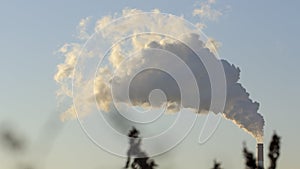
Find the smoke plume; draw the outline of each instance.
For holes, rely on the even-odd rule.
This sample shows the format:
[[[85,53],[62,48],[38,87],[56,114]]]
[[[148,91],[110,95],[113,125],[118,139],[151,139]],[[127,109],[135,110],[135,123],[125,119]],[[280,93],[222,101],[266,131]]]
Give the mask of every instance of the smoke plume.
[[[76,114],[80,117],[86,115],[92,110],[88,108],[95,96],[99,108],[103,111],[110,112],[114,102],[120,102],[129,105],[137,106],[146,108],[152,105],[159,107],[164,105],[169,112],[178,112],[183,108],[187,108],[197,113],[207,113],[210,109],[212,96],[211,91],[210,77],[203,62],[199,59],[198,54],[206,57],[213,61],[220,61],[224,69],[226,81],[226,88],[227,92],[225,106],[223,111],[213,113],[222,113],[225,118],[231,121],[261,142],[263,138],[263,134],[264,120],[262,115],[258,113],[259,104],[251,99],[249,94],[239,81],[240,77],[240,69],[234,65],[225,60],[221,60],[216,57],[216,49],[220,44],[211,38],[205,41],[182,21],[171,15],[161,18],[151,18],[145,15],[142,15],[131,18],[127,18],[126,23],[117,23],[123,29],[104,29],[107,24],[115,19],[111,16],[106,16],[96,22],[95,33],[100,33],[102,37],[109,39],[114,42],[129,33],[135,36],[128,38],[129,45],[119,44],[112,47],[108,54],[108,58],[106,64],[98,68],[96,78],[88,80],[84,79],[82,72],[77,70],[77,74],[73,76],[71,70],[78,66],[83,67],[82,63],[87,63],[89,58],[99,57],[99,55],[92,56],[97,50],[91,51],[81,50],[82,45],[72,43],[63,47],[60,51],[66,58],[63,64],[58,65],[58,71],[54,79],[59,83],[61,87],[58,94],[62,96],[71,96],[70,89],[66,83],[73,78],[73,84],[82,88],[72,99],[78,100],[77,105],[84,114]],[[192,100],[187,98],[182,101],[180,90],[176,81],[170,74],[155,69],[142,71],[133,78],[129,87],[129,97],[124,96],[125,87],[128,80],[136,70],[145,65],[154,65],[159,66],[167,64],[174,66],[166,56],[170,54],[176,56],[190,69],[196,81],[200,95],[199,102],[199,107],[193,107]],[[149,94],[155,89],[159,89],[164,92],[166,99],[164,102],[158,101],[154,103],[150,103]],[[140,31],[157,32],[158,29],[161,33],[171,34],[180,40],[175,40],[166,36],[160,36],[153,34],[148,34],[143,36],[139,36],[135,33]],[[182,70],[173,68],[174,72],[182,81],[190,82],[190,77],[185,77]],[[72,105],[62,116],[63,120],[76,116],[74,112],[74,108]],[[126,9],[121,16],[125,17],[143,12],[138,10]],[[153,60],[153,50],[158,51],[166,51],[154,55],[160,59]],[[197,54],[187,46],[192,46],[197,49]],[[182,88],[190,89],[189,82]],[[93,85],[93,91],[88,90],[89,85]],[[131,55],[136,51],[140,51],[138,55]],[[112,95],[112,86],[114,86],[114,98]],[[196,92],[191,90],[187,90],[188,94]],[[160,13],[157,9],[154,13]],[[128,55],[133,56],[128,59]],[[79,62],[75,62],[76,58]]]

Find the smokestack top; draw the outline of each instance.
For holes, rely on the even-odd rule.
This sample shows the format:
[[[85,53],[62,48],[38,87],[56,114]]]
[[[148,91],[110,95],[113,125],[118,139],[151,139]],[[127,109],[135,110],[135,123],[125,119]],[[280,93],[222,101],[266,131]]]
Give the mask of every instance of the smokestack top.
[[[258,143],[257,146],[257,165],[262,168],[264,167],[264,164],[263,155],[264,157],[263,152],[263,143]]]

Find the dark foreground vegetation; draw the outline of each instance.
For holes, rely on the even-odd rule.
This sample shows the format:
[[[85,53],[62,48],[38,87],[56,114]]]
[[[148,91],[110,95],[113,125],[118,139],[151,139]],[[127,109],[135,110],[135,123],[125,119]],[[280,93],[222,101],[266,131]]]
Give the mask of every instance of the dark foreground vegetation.
[[[141,150],[141,139],[139,136],[140,132],[134,127],[130,130],[128,135],[130,147],[127,153],[128,157],[126,164],[124,168],[128,169],[127,168],[131,167],[131,169],[153,169],[158,166],[153,159],[150,159],[145,152]],[[276,169],[276,164],[278,159],[280,155],[280,137],[275,133],[274,133],[271,141],[269,147],[269,151],[268,156],[270,160],[270,165],[267,169]],[[245,163],[246,169],[263,169],[263,168],[257,165],[257,160],[253,153],[249,151],[248,150],[245,144],[244,143],[243,154],[245,159]],[[212,169],[222,169],[221,167],[221,163],[214,160],[214,164]],[[130,166],[130,162],[132,157],[134,156],[133,161]]]
[[[275,133],[274,133],[271,141],[269,147],[269,151],[268,155],[270,162],[270,166],[267,168],[270,169],[276,169],[276,167],[277,161],[280,155],[280,137]],[[245,163],[246,169],[263,169],[263,168],[258,166],[257,164],[257,160],[253,153],[249,151],[248,150],[245,144],[244,143],[243,154],[245,159]],[[222,169],[221,167],[221,163],[215,160],[214,163],[214,165],[212,169]]]
[[[126,164],[124,168],[129,168],[129,166],[133,169],[153,169],[158,166],[153,159],[149,158],[147,154],[141,148],[141,137],[139,137],[140,132],[135,128],[133,126],[132,130],[130,130],[128,135],[129,139],[129,144],[130,146],[127,152],[127,156],[128,156]],[[130,166],[130,162],[133,155],[134,156],[133,161]]]
[[[271,141],[269,147],[269,151],[268,155],[270,162],[270,166],[267,168],[270,169],[276,169],[276,164],[278,159],[280,155],[280,137],[275,133],[274,133]],[[243,152],[246,163],[245,162],[246,168],[247,169],[264,169],[256,165],[256,159],[253,153],[249,152],[244,144]]]
[[[129,148],[127,152],[128,157],[126,162],[124,168],[139,169],[153,169],[158,167],[155,161],[148,156],[146,152],[142,150],[141,146],[142,138],[140,137],[140,133],[137,129],[133,127],[128,133],[129,141]],[[13,154],[23,152],[26,154],[26,140],[22,134],[16,132],[10,128],[8,128],[1,126],[0,131],[0,147],[2,144],[2,148],[7,149]],[[270,166],[266,169],[276,169],[278,159],[280,155],[280,138],[275,132],[269,145],[269,150],[268,155],[270,162]],[[247,149],[246,145],[244,143],[243,151],[243,155],[245,159],[245,169],[264,169],[257,165],[257,161],[255,155]],[[17,169],[38,169],[35,164],[29,163],[17,164]],[[215,160],[212,169],[223,169],[220,162]]]

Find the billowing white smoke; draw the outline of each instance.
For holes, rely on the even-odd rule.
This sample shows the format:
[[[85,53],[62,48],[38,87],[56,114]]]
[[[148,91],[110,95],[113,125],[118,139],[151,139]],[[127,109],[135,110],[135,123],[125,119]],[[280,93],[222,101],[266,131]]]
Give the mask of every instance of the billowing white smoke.
[[[120,102],[135,106],[146,107],[152,104],[149,99],[149,94],[155,89],[160,89],[166,94],[166,103],[156,103],[156,106],[166,105],[168,112],[178,112],[182,108],[188,108],[198,113],[207,113],[211,105],[211,86],[208,74],[204,65],[197,55],[187,46],[179,41],[164,38],[152,36],[140,38],[133,36],[130,40],[133,50],[140,50],[139,55],[133,56],[128,60],[125,59],[123,45],[115,45],[110,51],[107,65],[99,68],[96,78],[86,83],[80,82],[81,77],[78,78],[71,75],[70,69],[75,67],[74,57],[78,54],[78,49],[76,45],[69,45],[68,50],[66,47],[61,49],[61,52],[65,54],[66,58],[65,63],[58,66],[58,72],[55,76],[55,80],[60,83],[62,87],[60,91],[62,95],[71,94],[64,82],[71,78],[75,78],[75,84],[84,86],[94,84],[94,93],[88,94],[84,91],[83,97],[73,99],[80,99],[80,103],[84,104],[83,108],[86,114],[90,110],[86,107],[90,104],[91,99],[94,95],[101,110],[109,112],[114,102]],[[222,113],[226,119],[230,120],[238,126],[248,132],[259,141],[262,141],[263,137],[264,118],[258,113],[259,103],[251,100],[245,88],[238,82],[240,74],[240,69],[225,60],[221,60],[226,77],[227,91],[225,107]],[[169,62],[163,51],[159,56],[160,59],[156,60],[150,59],[153,54],[151,49],[165,51],[174,55],[181,59],[191,71],[195,77],[200,95],[200,100],[199,107],[193,107],[189,99],[182,100],[179,87],[172,75],[156,69],[146,70],[134,76],[129,87],[129,97],[124,96],[125,84],[135,71],[144,65],[160,65]],[[207,42],[201,41],[198,35],[191,32],[180,37],[180,38],[197,48],[197,54],[216,59],[214,45],[216,42],[211,39]],[[174,18],[170,17],[164,20],[163,24],[169,23],[180,28],[185,27],[178,22],[174,25]],[[95,29],[103,27],[103,24],[110,21],[111,17],[104,17],[102,20],[98,21]],[[61,117],[66,118],[74,116],[73,106]],[[124,10],[123,15],[137,12],[137,10]],[[175,73],[179,75],[183,71],[179,69],[175,69]],[[182,80],[189,81],[189,77],[181,76]],[[113,85],[114,95],[112,96],[111,90]],[[160,24],[157,28],[163,28]],[[188,85],[182,88],[188,88]],[[194,93],[191,89],[189,92]]]

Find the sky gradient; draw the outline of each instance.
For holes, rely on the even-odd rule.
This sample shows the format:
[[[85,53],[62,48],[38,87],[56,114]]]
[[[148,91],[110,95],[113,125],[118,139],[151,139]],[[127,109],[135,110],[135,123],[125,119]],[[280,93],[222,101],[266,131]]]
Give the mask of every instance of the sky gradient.
[[[52,146],[45,141],[39,142],[40,137],[43,127],[53,113],[59,113],[65,110],[59,109],[55,92],[58,87],[53,79],[57,64],[62,62],[63,58],[56,51],[66,42],[76,42],[76,27],[81,19],[90,16],[97,19],[110,14],[119,13],[126,7],[149,11],[156,8],[163,12],[181,16],[194,23],[199,22],[199,18],[193,15],[193,10],[200,7],[195,1],[154,1],[144,2],[135,0],[131,1],[64,1],[39,2],[31,1],[23,2],[3,0],[0,7],[1,29],[0,33],[1,57],[0,86],[1,90],[0,104],[2,109],[0,115],[0,122],[10,122],[27,135],[31,142],[33,149],[28,159],[42,161],[45,169],[114,168],[120,168],[125,164],[125,159],[114,156],[96,147],[85,135],[76,120],[66,122]],[[266,122],[265,131],[265,143],[268,143],[274,130],[282,137],[282,152],[277,168],[293,169],[298,168],[297,156],[300,151],[300,137],[298,133],[300,116],[298,106],[300,91],[299,66],[297,65],[300,61],[298,47],[300,25],[298,8],[300,3],[296,1],[283,2],[279,1],[238,1],[220,0],[213,4],[213,8],[223,13],[215,20],[203,19],[207,27],[202,31],[222,43],[219,52],[220,57],[229,61],[242,69],[240,81],[250,94],[250,98],[260,102],[259,112],[263,114]],[[221,161],[224,168],[243,169],[242,146],[243,141],[247,142],[248,148],[256,152],[256,142],[251,136],[227,120],[222,120],[216,132],[208,142],[202,145],[197,144],[200,126],[205,118],[201,117],[184,142],[170,152],[155,158],[161,168],[184,168],[185,164],[191,168],[211,168],[214,159]],[[0,149],[0,168],[10,168],[11,156]],[[40,148],[38,144],[50,146],[49,152],[39,156]],[[265,164],[268,164],[265,152]]]

